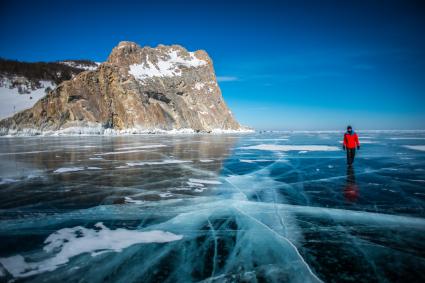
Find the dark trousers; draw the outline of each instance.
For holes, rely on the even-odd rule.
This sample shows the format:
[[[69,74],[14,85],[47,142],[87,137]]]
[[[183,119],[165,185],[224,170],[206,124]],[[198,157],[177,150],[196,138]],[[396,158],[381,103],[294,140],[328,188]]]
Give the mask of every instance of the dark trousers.
[[[346,149],[347,157],[347,164],[350,165],[354,162],[355,154],[356,149],[354,148],[348,148]]]

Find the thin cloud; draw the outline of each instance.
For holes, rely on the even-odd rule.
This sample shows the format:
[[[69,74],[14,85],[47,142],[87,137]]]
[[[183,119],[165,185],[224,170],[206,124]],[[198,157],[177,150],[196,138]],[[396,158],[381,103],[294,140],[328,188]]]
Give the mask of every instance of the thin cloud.
[[[226,82],[235,81],[239,80],[239,78],[234,76],[217,76],[217,81],[220,82]]]

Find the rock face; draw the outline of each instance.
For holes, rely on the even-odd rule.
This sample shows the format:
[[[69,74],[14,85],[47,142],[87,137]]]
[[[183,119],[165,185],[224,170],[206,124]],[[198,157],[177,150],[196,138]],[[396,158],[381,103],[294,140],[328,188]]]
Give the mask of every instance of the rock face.
[[[239,130],[240,126],[225,104],[215,77],[212,61],[205,51],[190,52],[178,45],[167,46],[161,45],[155,48],[143,47],[131,42],[122,42],[113,49],[107,61],[101,64],[96,70],[82,72],[71,80],[62,83],[40,100],[30,109],[18,113],[12,117],[0,121],[0,127],[3,134],[34,129],[41,132],[81,128],[111,129],[118,131],[129,130],[138,131],[184,129],[192,129],[196,131],[229,130]]]

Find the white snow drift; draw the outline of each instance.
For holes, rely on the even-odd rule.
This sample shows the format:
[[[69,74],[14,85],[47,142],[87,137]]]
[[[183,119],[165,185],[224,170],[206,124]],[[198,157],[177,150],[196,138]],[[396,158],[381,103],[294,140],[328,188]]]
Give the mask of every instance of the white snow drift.
[[[15,278],[26,277],[49,271],[53,271],[62,265],[67,263],[73,257],[85,253],[91,253],[92,257],[104,252],[119,252],[128,247],[135,244],[148,243],[162,243],[180,240],[183,236],[159,230],[145,231],[130,230],[119,228],[112,231],[100,222],[95,225],[95,229],[90,229],[80,226],[61,229],[48,236],[44,243],[43,249],[45,253],[52,256],[37,262],[28,261],[21,255],[17,255],[6,258],[0,258],[0,262]]]
[[[261,144],[259,145],[255,145],[251,146],[241,147],[241,149],[253,149],[257,150],[276,151],[335,151],[339,150],[339,148],[334,146],[320,145],[289,145],[267,144]]]

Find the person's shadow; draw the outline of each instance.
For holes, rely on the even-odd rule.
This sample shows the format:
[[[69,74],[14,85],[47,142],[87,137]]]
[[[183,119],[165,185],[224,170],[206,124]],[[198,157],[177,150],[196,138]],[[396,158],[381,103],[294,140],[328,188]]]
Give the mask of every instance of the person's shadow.
[[[355,174],[353,166],[347,166],[346,182],[344,190],[344,196],[347,201],[352,202],[356,202],[359,196],[359,188],[356,182],[355,178]]]

